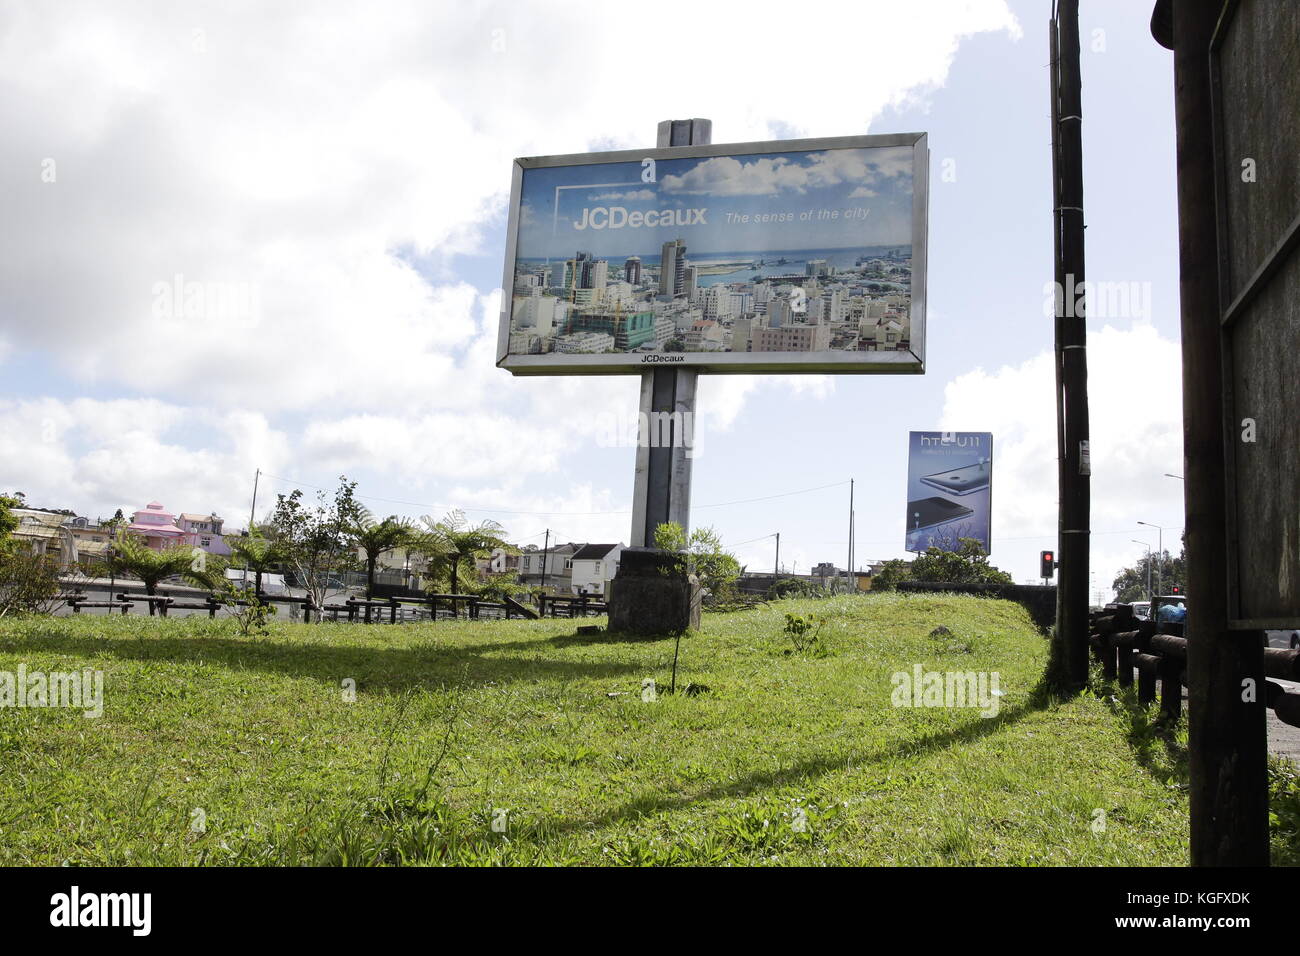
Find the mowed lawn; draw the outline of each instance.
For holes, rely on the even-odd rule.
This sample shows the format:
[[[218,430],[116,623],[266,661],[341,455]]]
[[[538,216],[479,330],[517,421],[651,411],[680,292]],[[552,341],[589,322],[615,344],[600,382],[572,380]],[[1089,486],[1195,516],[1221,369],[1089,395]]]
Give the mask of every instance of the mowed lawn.
[[[880,595],[773,603],[753,611],[706,615],[703,630],[682,640],[677,694],[668,696],[673,640],[632,642],[576,633],[578,621],[443,622],[417,625],[273,624],[269,637],[240,638],[231,621],[85,617],[0,621],[0,671],[104,671],[104,716],[89,720],[76,710],[0,708],[0,864],[725,864],[748,865],[1184,864],[1187,796],[1130,745],[1129,719],[1108,701],[1088,694],[1061,704],[1036,693],[1048,648],[1018,604],[964,597]],[[891,674],[925,670],[998,672],[1003,695],[995,718],[970,708],[893,706]],[[783,630],[787,611],[823,619],[824,656],[794,652]],[[653,677],[661,691],[657,701],[642,700],[642,680]],[[680,691],[688,682],[709,690],[689,696]],[[941,623],[952,635],[931,637]]]

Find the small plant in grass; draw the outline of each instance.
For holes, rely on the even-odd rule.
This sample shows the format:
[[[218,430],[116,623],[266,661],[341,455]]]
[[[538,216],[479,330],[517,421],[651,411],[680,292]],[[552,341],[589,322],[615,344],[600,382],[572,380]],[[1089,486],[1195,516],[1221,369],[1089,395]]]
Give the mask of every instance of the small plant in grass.
[[[252,588],[245,586],[237,586],[232,581],[226,580],[215,598],[227,609],[241,636],[264,635],[269,634],[268,617],[276,613],[275,607],[260,600]]]
[[[826,656],[828,649],[820,639],[820,633],[826,619],[815,620],[786,612],[784,632],[793,644],[796,652],[818,657]]]

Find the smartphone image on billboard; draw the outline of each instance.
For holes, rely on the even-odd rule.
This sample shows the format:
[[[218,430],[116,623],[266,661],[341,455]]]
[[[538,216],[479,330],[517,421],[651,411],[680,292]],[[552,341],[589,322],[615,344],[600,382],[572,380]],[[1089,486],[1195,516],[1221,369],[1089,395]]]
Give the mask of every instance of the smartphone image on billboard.
[[[930,497],[924,499],[909,501],[907,508],[907,531],[911,532],[938,526],[973,514],[973,510],[959,504],[940,497]]]
[[[920,478],[921,483],[946,492],[960,496],[972,493],[988,487],[990,476],[990,468],[987,461],[980,462],[956,469],[938,472]]]

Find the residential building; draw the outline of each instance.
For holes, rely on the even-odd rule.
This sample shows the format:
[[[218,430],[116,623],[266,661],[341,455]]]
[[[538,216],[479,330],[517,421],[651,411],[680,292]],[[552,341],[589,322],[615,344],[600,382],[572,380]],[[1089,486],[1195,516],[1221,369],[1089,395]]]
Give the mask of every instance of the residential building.
[[[184,542],[192,547],[197,547],[208,553],[224,556],[232,553],[224,540],[223,529],[224,519],[214,514],[205,515],[182,513],[175,522],[185,534]]]
[[[12,534],[13,540],[28,547],[33,553],[57,558],[60,570],[68,571],[78,562],[87,559],[102,558],[110,542],[112,528],[101,521],[93,522],[70,511],[19,507],[11,509],[13,515],[19,522]]]
[[[571,589],[573,594],[584,594],[603,597],[608,594],[610,581],[615,577],[624,545],[618,544],[586,544],[572,556],[572,568]]]
[[[176,515],[166,511],[161,503],[154,501],[134,513],[132,522],[127,526],[127,531],[143,539],[148,547],[158,551],[185,542],[187,532],[176,524]]]
[[[541,550],[526,550],[519,555],[519,582],[530,587],[544,586],[551,593],[571,593],[573,570],[573,557],[584,545],[576,543],[564,543]]]

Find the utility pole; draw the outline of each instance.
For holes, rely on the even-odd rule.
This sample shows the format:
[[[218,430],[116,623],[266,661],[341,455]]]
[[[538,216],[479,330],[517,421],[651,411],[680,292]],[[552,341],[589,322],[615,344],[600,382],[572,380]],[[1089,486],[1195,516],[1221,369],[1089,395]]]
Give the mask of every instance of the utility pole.
[[[776,538],[776,553],[774,567],[774,585],[779,579],[779,570],[780,564],[779,560],[780,542],[780,534],[778,531],[775,536]]]
[[[691,369],[657,368],[641,375],[640,427],[650,433],[639,437],[636,459],[632,524],[630,546],[653,547],[656,527],[667,522],[675,522],[689,533],[691,472],[696,390],[699,372]],[[711,120],[697,119],[668,120],[658,123],[657,146],[663,147],[711,144]],[[668,447],[662,447],[658,440],[666,430],[669,437]],[[669,422],[667,430],[659,427],[662,420]]]
[[[1057,599],[1057,677],[1067,689],[1083,688],[1088,678],[1088,601],[1090,530],[1090,472],[1086,345],[1086,307],[1082,292],[1085,275],[1082,155],[1080,49],[1077,0],[1060,0],[1052,26],[1052,94],[1056,283],[1055,350],[1057,377],[1059,511],[1058,518],[1060,568]]]
[[[260,468],[255,470],[255,480],[252,499],[252,504],[250,510],[250,517],[248,530],[250,535],[252,533],[255,519],[255,513],[258,488],[260,477]],[[248,570],[246,566],[243,571],[241,583],[243,587],[247,587],[247,576]]]
[[[848,552],[846,572],[846,583],[852,581],[854,554],[853,529],[854,507],[854,479],[850,479],[850,486],[849,518],[848,537]]]
[[[545,533],[543,554],[542,559],[542,570],[541,587],[544,591],[546,584],[549,544],[549,528],[547,528]]]

